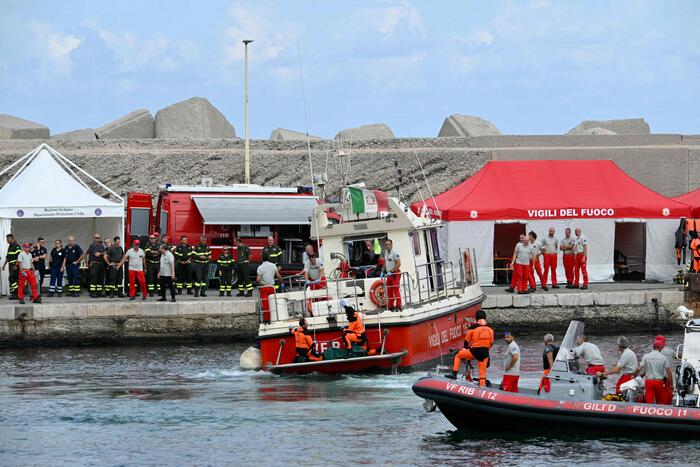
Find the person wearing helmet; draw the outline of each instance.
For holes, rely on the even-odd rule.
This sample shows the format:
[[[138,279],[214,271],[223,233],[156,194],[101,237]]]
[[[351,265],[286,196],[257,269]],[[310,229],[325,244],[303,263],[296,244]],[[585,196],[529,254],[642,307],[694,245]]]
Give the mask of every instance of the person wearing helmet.
[[[477,324],[469,328],[465,337],[464,348],[454,356],[452,373],[445,376],[451,379],[456,379],[463,359],[467,361],[476,359],[478,363],[479,379],[479,386],[486,387],[487,368],[489,363],[489,350],[492,346],[494,341],[494,330],[486,324],[486,313],[482,310],[478,310],[476,313]]]

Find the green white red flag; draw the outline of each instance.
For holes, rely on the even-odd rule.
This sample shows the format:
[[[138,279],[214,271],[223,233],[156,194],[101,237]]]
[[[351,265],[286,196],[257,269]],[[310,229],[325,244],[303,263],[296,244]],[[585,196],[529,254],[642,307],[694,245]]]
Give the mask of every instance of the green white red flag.
[[[364,213],[369,214],[375,214],[389,211],[388,196],[386,192],[375,190],[369,190],[351,187],[349,187],[349,191],[352,208],[352,212],[355,214],[360,214]]]

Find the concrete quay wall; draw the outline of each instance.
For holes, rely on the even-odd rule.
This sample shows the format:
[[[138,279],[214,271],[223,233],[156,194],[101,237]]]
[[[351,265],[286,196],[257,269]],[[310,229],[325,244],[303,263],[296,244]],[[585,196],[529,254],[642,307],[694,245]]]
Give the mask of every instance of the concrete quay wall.
[[[34,346],[148,343],[164,341],[251,341],[256,334],[259,320],[254,301],[222,302],[214,301],[182,302],[174,303],[107,303],[19,305],[0,305],[0,346]]]

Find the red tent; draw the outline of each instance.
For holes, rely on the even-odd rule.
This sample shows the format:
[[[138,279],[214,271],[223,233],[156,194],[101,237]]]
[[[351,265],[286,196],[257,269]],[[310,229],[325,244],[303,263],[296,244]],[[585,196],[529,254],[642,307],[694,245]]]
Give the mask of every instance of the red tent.
[[[649,189],[629,176],[610,160],[539,160],[535,161],[490,161],[472,177],[453,188],[435,197],[413,204],[412,209],[419,213],[424,205],[437,216],[447,221],[552,219],[559,218],[583,219],[590,218],[677,218],[690,216],[690,206],[665,197]]]
[[[700,188],[685,194],[672,198],[674,200],[689,205],[692,209],[691,216],[694,218],[700,218]]]

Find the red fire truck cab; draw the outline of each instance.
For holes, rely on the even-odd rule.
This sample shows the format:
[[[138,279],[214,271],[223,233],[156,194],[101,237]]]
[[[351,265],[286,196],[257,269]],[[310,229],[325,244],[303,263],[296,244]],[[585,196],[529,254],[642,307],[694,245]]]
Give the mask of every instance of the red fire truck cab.
[[[154,211],[150,194],[132,192],[128,194],[126,231],[128,244],[138,237],[144,246],[150,233],[158,232],[161,236],[168,235],[171,244],[179,244],[181,236],[186,236],[189,245],[196,245],[203,234],[212,250],[212,261],[216,260],[225,245],[232,246],[234,259],[237,255],[233,244],[234,238],[240,238],[252,249],[251,269],[261,262],[261,251],[267,243],[267,237],[271,235],[284,252],[282,259],[282,275],[298,273],[302,268],[302,258],[304,249],[309,240],[311,219],[316,201],[308,187],[269,187],[245,184],[228,186],[189,186],[165,184],[159,187],[159,197]]]

